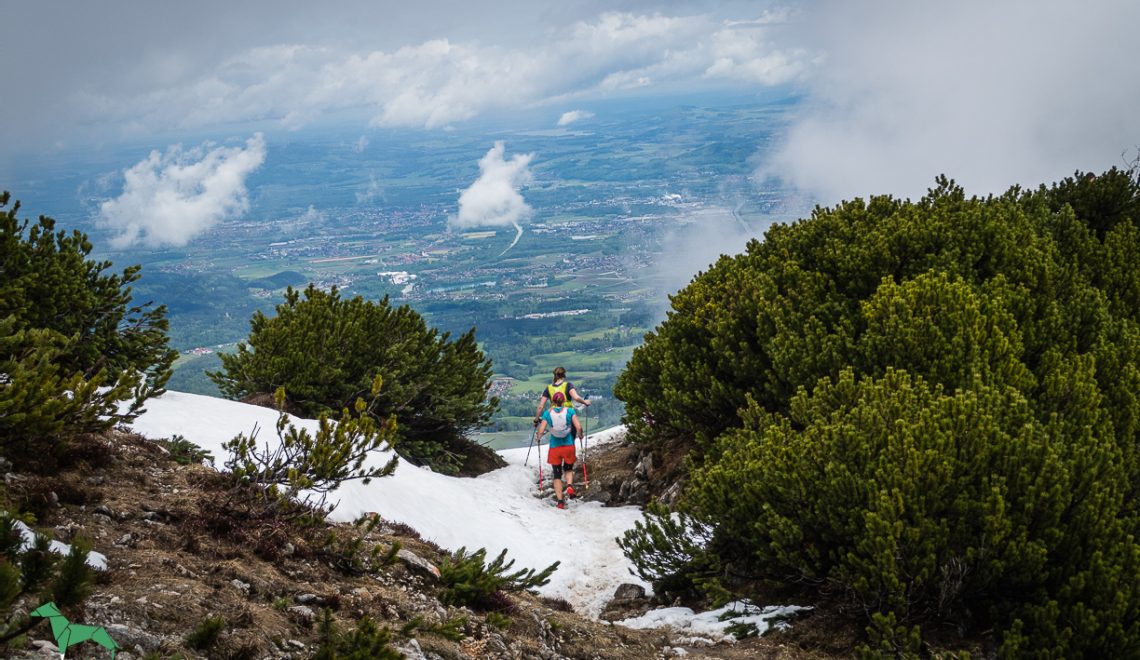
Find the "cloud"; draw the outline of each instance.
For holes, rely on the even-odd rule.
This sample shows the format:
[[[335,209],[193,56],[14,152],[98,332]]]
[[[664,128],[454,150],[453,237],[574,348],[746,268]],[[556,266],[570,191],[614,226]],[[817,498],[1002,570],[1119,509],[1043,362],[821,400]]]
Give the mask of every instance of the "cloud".
[[[327,219],[327,215],[323,212],[319,211],[312,205],[310,205],[305,212],[301,214],[297,220],[300,225],[322,224]]]
[[[557,123],[559,127],[566,126],[581,120],[591,118],[595,116],[593,112],[578,110],[574,110],[563,113]]]
[[[520,221],[527,219],[532,215],[533,210],[525,201],[519,191],[521,187],[530,183],[532,179],[529,166],[534,154],[515,154],[508,160],[504,159],[504,142],[498,141],[479,161],[480,176],[472,185],[461,192],[458,202],[458,214],[449,222],[452,229],[464,229],[483,226],[514,226],[518,230]]]
[[[448,25],[427,25],[422,13],[410,10],[393,16],[372,38],[353,24],[297,6],[297,16],[307,16],[310,27],[274,10],[263,29],[239,30],[254,21],[255,10],[216,3],[210,27],[191,42],[171,34],[165,22],[154,29],[160,40],[141,27],[160,21],[148,12],[129,17],[113,9],[108,16],[88,11],[61,20],[84,20],[100,29],[68,25],[59,29],[77,37],[47,58],[11,72],[25,82],[35,105],[21,100],[0,106],[0,145],[9,137],[25,139],[20,130],[51,134],[51,141],[95,135],[107,140],[144,136],[159,131],[208,129],[237,122],[266,122],[294,130],[333,115],[354,117],[373,126],[441,128],[490,112],[640,89],[728,83],[744,87],[787,83],[810,66],[803,51],[781,46],[776,39],[786,17],[738,3],[741,14],[730,21],[715,13],[675,16],[649,11],[609,12],[583,17],[572,7],[537,9],[519,1],[517,9],[459,10],[480,18],[466,22],[446,11]],[[140,36],[137,51],[114,45],[117,31]],[[51,23],[49,13],[26,8],[37,22]],[[233,12],[242,16],[231,24],[220,18]],[[1,52],[19,52],[17,45],[0,45]],[[420,37],[431,29],[436,36]],[[279,23],[293,21],[286,30]]]
[[[1140,24],[1140,3],[1123,0],[1087,4],[1057,1],[1016,0],[997,3],[976,0],[938,5],[936,17],[930,4],[895,0],[887,2],[829,2],[805,14],[802,44],[826,54],[804,79],[806,95],[779,148],[768,156],[758,176],[781,178],[827,205],[851,197],[887,193],[916,199],[932,186],[937,175],[945,173],[974,194],[1000,193],[1014,183],[1032,186],[1057,180],[1078,170],[1098,170],[1122,164],[1121,153],[1135,149],[1140,137],[1140,61],[1135,52],[1135,26]]]
[[[672,294],[687,286],[698,273],[707,271],[723,255],[736,255],[744,252],[749,240],[760,237],[770,224],[752,226],[740,218],[737,211],[723,206],[709,206],[688,211],[681,219],[662,234],[661,243],[661,253],[655,259],[646,284],[658,289],[667,294]],[[655,319],[664,319],[669,307],[667,298],[662,295],[659,299],[661,305],[655,312]]]
[[[101,203],[98,223],[119,233],[111,244],[118,249],[138,244],[148,247],[182,246],[225,218],[239,216],[248,210],[248,198],[244,180],[265,161],[266,148],[263,136],[259,133],[248,139],[243,147],[216,147],[209,143],[186,151],[179,145],[170,146],[164,154],[155,150],[145,159],[123,172],[123,191],[118,197]]]
[[[355,192],[355,200],[358,205],[362,205],[367,204],[377,199],[383,200],[385,195],[385,191],[383,187],[376,178],[374,174],[370,174],[370,178],[369,183],[365,189]]]
[[[714,62],[704,70],[704,76],[711,78],[723,78],[772,86],[788,83],[798,78],[817,62],[808,50],[801,48],[782,50],[768,42],[767,22],[757,23],[752,22],[729,25],[711,35],[710,55]]]

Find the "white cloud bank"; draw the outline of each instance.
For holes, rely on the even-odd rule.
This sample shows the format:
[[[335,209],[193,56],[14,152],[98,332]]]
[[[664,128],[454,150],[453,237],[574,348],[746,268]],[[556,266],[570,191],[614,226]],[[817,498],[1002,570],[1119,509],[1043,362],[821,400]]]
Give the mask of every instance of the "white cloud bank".
[[[765,12],[761,18],[756,20],[726,22],[723,27],[710,35],[709,40],[708,57],[713,61],[702,74],[707,78],[722,78],[768,86],[780,85],[801,77],[820,61],[806,48],[781,48],[774,46],[770,35],[772,26],[790,21],[791,11],[777,12]]]
[[[124,187],[121,195],[101,204],[99,222],[120,233],[111,243],[118,250],[138,243],[147,247],[182,246],[223,219],[240,215],[248,210],[248,197],[244,180],[264,163],[266,149],[264,137],[259,133],[247,140],[244,147],[215,147],[209,144],[185,151],[179,144],[168,148],[165,154],[155,150],[144,160],[124,171]]]
[[[592,112],[580,110],[574,110],[563,113],[560,117],[556,126],[563,127],[578,122],[578,121],[591,118],[595,116]]]
[[[142,135],[158,129],[192,130],[243,121],[267,121],[297,129],[333,113],[357,113],[373,126],[444,127],[490,111],[522,108],[643,87],[677,89],[726,84],[740,87],[786,83],[801,75],[810,62],[804,50],[779,47],[775,37],[784,17],[765,13],[762,19],[726,21],[712,14],[673,16],[627,12],[607,12],[585,19],[537,24],[528,37],[492,42],[459,35],[412,42],[367,44],[330,39],[252,44],[224,50],[210,57],[170,50],[154,54],[170,71],[170,75],[141,74],[121,64],[113,85],[76,81],[70,89],[52,89],[60,103],[42,105],[63,112],[83,112],[83,117],[59,117],[53,133],[60,134],[64,119],[106,127],[105,135]],[[151,60],[142,54],[132,60]]]
[[[781,147],[758,174],[780,177],[828,205],[851,197],[887,193],[916,199],[932,186],[942,172],[961,183],[971,195],[1001,192],[1016,183],[1033,186],[1054,181],[1079,169],[1095,171],[1122,164],[1121,155],[1140,144],[1140,66],[1134,30],[1140,23],[1140,3],[1124,0],[1077,3],[1052,0],[966,1],[936,5],[895,0],[879,2],[830,2],[819,5],[801,21],[811,28],[803,43],[827,54],[807,81],[807,96]],[[749,65],[721,67],[724,75],[759,65],[755,57]]]

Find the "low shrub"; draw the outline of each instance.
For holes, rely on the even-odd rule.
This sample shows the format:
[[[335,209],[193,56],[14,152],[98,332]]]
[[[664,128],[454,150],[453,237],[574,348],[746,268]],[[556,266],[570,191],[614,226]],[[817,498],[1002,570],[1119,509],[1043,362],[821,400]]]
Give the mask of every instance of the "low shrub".
[[[440,583],[445,587],[439,599],[446,604],[467,606],[484,610],[502,610],[509,607],[509,601],[505,602],[500,592],[531,590],[548,583],[550,575],[556,570],[560,563],[556,562],[540,572],[530,569],[521,569],[512,573],[507,573],[514,564],[514,560],[506,561],[506,548],[489,564],[485,562],[486,554],[485,547],[470,553],[463,547],[449,556],[445,557],[440,567]]]

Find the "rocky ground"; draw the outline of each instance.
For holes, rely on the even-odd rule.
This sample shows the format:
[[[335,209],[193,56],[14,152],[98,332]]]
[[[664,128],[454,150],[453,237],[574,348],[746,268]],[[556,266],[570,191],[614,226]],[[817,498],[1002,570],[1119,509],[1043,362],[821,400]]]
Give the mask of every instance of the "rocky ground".
[[[68,544],[82,534],[107,558],[108,569],[100,573],[92,594],[83,607],[67,613],[77,622],[104,626],[123,647],[117,658],[309,658],[319,646],[319,618],[329,610],[341,630],[351,630],[366,616],[392,632],[392,644],[408,658],[818,658],[844,656],[852,638],[812,616],[797,621],[793,630],[733,643],[695,644],[670,630],[635,630],[578,615],[565,602],[512,591],[507,598],[505,618],[441,603],[436,570],[447,553],[405,526],[374,519],[371,525],[326,524],[302,530],[281,527],[228,527],[217,515],[226,484],[211,467],[179,464],[165,447],[133,435],[116,432],[107,436],[86,438],[75,447],[75,464],[47,475],[34,475],[7,464],[2,492],[6,506],[36,515],[36,529]],[[591,453],[589,498],[633,502],[649,495],[648,472],[666,466],[618,443]],[[53,657],[51,630],[43,623],[0,654],[26,658]],[[215,641],[204,648],[193,648],[189,638],[209,617],[221,617],[225,625]],[[656,605],[627,588],[608,613],[640,611]],[[68,649],[68,657],[110,657],[99,646],[88,644]],[[398,541],[401,552],[386,557]],[[24,611],[40,603],[25,602]]]
[[[598,501],[608,505],[630,505],[643,506],[654,498],[670,503],[674,501],[684,484],[683,477],[684,448],[680,446],[662,446],[652,451],[630,444],[616,442],[603,445],[587,452],[587,475],[591,486],[585,494],[589,500]]]

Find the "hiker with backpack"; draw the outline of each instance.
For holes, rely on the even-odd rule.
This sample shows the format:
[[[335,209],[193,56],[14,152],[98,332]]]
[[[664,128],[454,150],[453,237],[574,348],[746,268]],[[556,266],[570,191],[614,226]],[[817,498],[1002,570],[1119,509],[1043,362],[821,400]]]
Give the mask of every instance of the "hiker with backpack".
[[[566,369],[560,366],[554,369],[552,383],[544,388],[539,400],[534,419],[534,425],[537,427],[548,402],[552,402],[554,394],[559,392],[563,394],[563,400],[569,408],[573,409],[576,402],[588,407],[591,402],[587,399],[582,398],[572,384],[566,378]]]
[[[565,395],[560,391],[555,391],[551,397],[552,407],[541,414],[537,434],[540,443],[544,433],[549,429],[551,436],[547,454],[548,462],[552,467],[556,506],[561,509],[566,509],[565,497],[573,498],[577,495],[573,487],[575,465],[577,460],[575,452],[575,437],[582,440],[584,433],[575,410],[565,405]],[[565,492],[562,478],[565,473]]]

